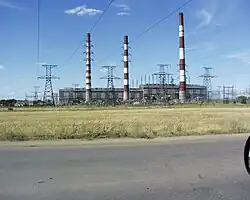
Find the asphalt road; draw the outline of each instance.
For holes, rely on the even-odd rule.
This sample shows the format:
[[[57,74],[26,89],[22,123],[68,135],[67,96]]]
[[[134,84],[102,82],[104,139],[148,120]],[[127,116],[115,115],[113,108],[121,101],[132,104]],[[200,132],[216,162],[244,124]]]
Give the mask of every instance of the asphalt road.
[[[235,136],[203,137],[188,139],[183,138],[176,140],[166,140],[150,142],[134,142],[130,145],[125,143],[121,145],[108,144],[76,146],[72,147],[68,146],[46,147],[16,147],[0,146],[0,200],[77,200],[84,199],[97,200],[102,199],[113,200],[117,199],[121,200],[125,199],[132,200],[156,200],[160,199],[169,200],[211,200],[215,199],[222,200],[241,200],[250,199],[250,177],[246,173],[243,162],[243,150],[245,141],[248,136]]]

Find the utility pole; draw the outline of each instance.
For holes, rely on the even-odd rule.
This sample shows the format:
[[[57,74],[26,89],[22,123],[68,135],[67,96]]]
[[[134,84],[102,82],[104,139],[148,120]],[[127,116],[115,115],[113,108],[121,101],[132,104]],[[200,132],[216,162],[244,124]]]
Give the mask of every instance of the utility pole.
[[[205,70],[204,74],[199,76],[199,78],[203,78],[203,85],[206,86],[207,90],[207,101],[211,101],[209,100],[212,99],[212,78],[218,78],[215,76],[211,75],[210,70],[214,68],[210,67],[203,67]]]
[[[58,66],[57,65],[47,64],[45,64],[41,65],[45,68],[45,76],[41,76],[37,78],[40,79],[44,79],[45,81],[45,86],[43,98],[43,104],[45,104],[49,103],[50,100],[51,102],[51,103],[54,107],[55,105],[54,93],[53,90],[52,79],[59,79],[59,77],[52,75],[52,69]]]
[[[110,103],[110,99],[113,104],[113,106],[115,106],[117,98],[115,94],[115,90],[114,81],[116,79],[121,79],[121,78],[114,76],[114,68],[115,70],[116,66],[102,66],[102,68],[107,69],[108,74],[106,75],[108,76],[100,77],[100,79],[106,79],[107,81],[107,85],[106,98]]]

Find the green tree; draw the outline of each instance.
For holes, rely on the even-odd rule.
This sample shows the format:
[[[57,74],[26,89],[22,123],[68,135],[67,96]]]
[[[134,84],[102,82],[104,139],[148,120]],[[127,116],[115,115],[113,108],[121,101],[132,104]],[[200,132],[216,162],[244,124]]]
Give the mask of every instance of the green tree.
[[[237,99],[238,102],[242,104],[247,104],[247,97],[245,96],[239,96]]]

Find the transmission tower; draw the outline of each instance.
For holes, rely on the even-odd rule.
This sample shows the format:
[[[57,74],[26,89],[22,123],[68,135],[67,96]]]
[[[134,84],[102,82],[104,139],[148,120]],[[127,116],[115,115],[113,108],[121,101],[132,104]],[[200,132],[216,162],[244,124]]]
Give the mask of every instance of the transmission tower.
[[[114,80],[117,79],[122,79],[119,77],[114,76],[114,68],[115,70],[116,66],[102,66],[102,68],[106,69],[108,74],[106,75],[108,76],[100,77],[100,79],[106,79],[107,81],[106,99],[106,101],[107,99],[109,103],[111,101],[115,107],[115,103],[117,98],[115,94]]]
[[[78,94],[77,96],[78,90],[76,89],[79,89],[80,84],[72,84],[74,88],[74,92],[73,101],[77,101],[78,99]]]
[[[205,71],[203,75],[199,76],[199,78],[203,78],[203,85],[206,86],[207,92],[207,100],[209,101],[212,97],[212,78],[216,78],[216,76],[211,75],[210,70],[214,68],[208,67],[204,67]]]
[[[54,91],[53,93],[52,79],[59,79],[59,77],[52,75],[52,69],[56,67],[57,67],[57,65],[45,64],[43,65],[42,65],[45,69],[45,76],[41,76],[37,78],[40,79],[45,79],[45,86],[43,98],[43,103],[46,104],[53,104],[51,105],[55,106]]]
[[[165,100],[166,96],[166,83],[169,84],[170,82],[170,76],[173,75],[167,72],[168,71],[168,67],[172,66],[169,64],[158,64],[159,68],[159,72],[155,73],[152,76],[154,77],[155,76],[157,77],[160,84],[160,90],[158,96],[162,95],[162,96]]]
[[[217,89],[217,94],[219,101],[221,98],[221,90],[222,86],[217,86],[218,90]]]
[[[39,94],[42,92],[38,92],[38,89],[41,87],[39,86],[34,86],[34,92],[31,93],[34,94],[34,100],[35,102],[39,100]]]
[[[27,104],[32,100],[29,100],[35,97],[31,95],[28,95],[26,92],[25,94],[25,103]]]
[[[230,100],[234,99],[234,86],[224,86],[223,84],[223,101]]]

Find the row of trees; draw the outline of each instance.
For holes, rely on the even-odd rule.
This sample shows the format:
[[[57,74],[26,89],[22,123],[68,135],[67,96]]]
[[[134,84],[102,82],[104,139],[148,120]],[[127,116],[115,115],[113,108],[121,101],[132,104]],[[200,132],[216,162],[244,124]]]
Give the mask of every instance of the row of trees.
[[[17,101],[16,99],[5,99],[7,100],[3,99],[1,100],[0,101],[0,106],[5,107],[11,107],[16,106],[14,105],[18,102]]]
[[[15,99],[4,99],[0,100],[0,107],[14,107],[18,101]],[[235,101],[234,99],[234,103],[248,104],[246,103],[250,102],[250,97],[247,98],[246,96],[239,96]],[[33,106],[39,106],[43,105],[43,102],[41,101],[35,101],[37,102],[33,102]],[[156,98],[152,98],[150,102],[152,103],[152,102],[156,101]],[[231,101],[227,100],[222,101],[225,103],[229,103]],[[50,105],[50,102],[46,102],[47,105]],[[170,99],[169,98],[165,99],[165,100],[169,101]],[[24,102],[24,106],[27,106],[28,104],[26,105]]]

